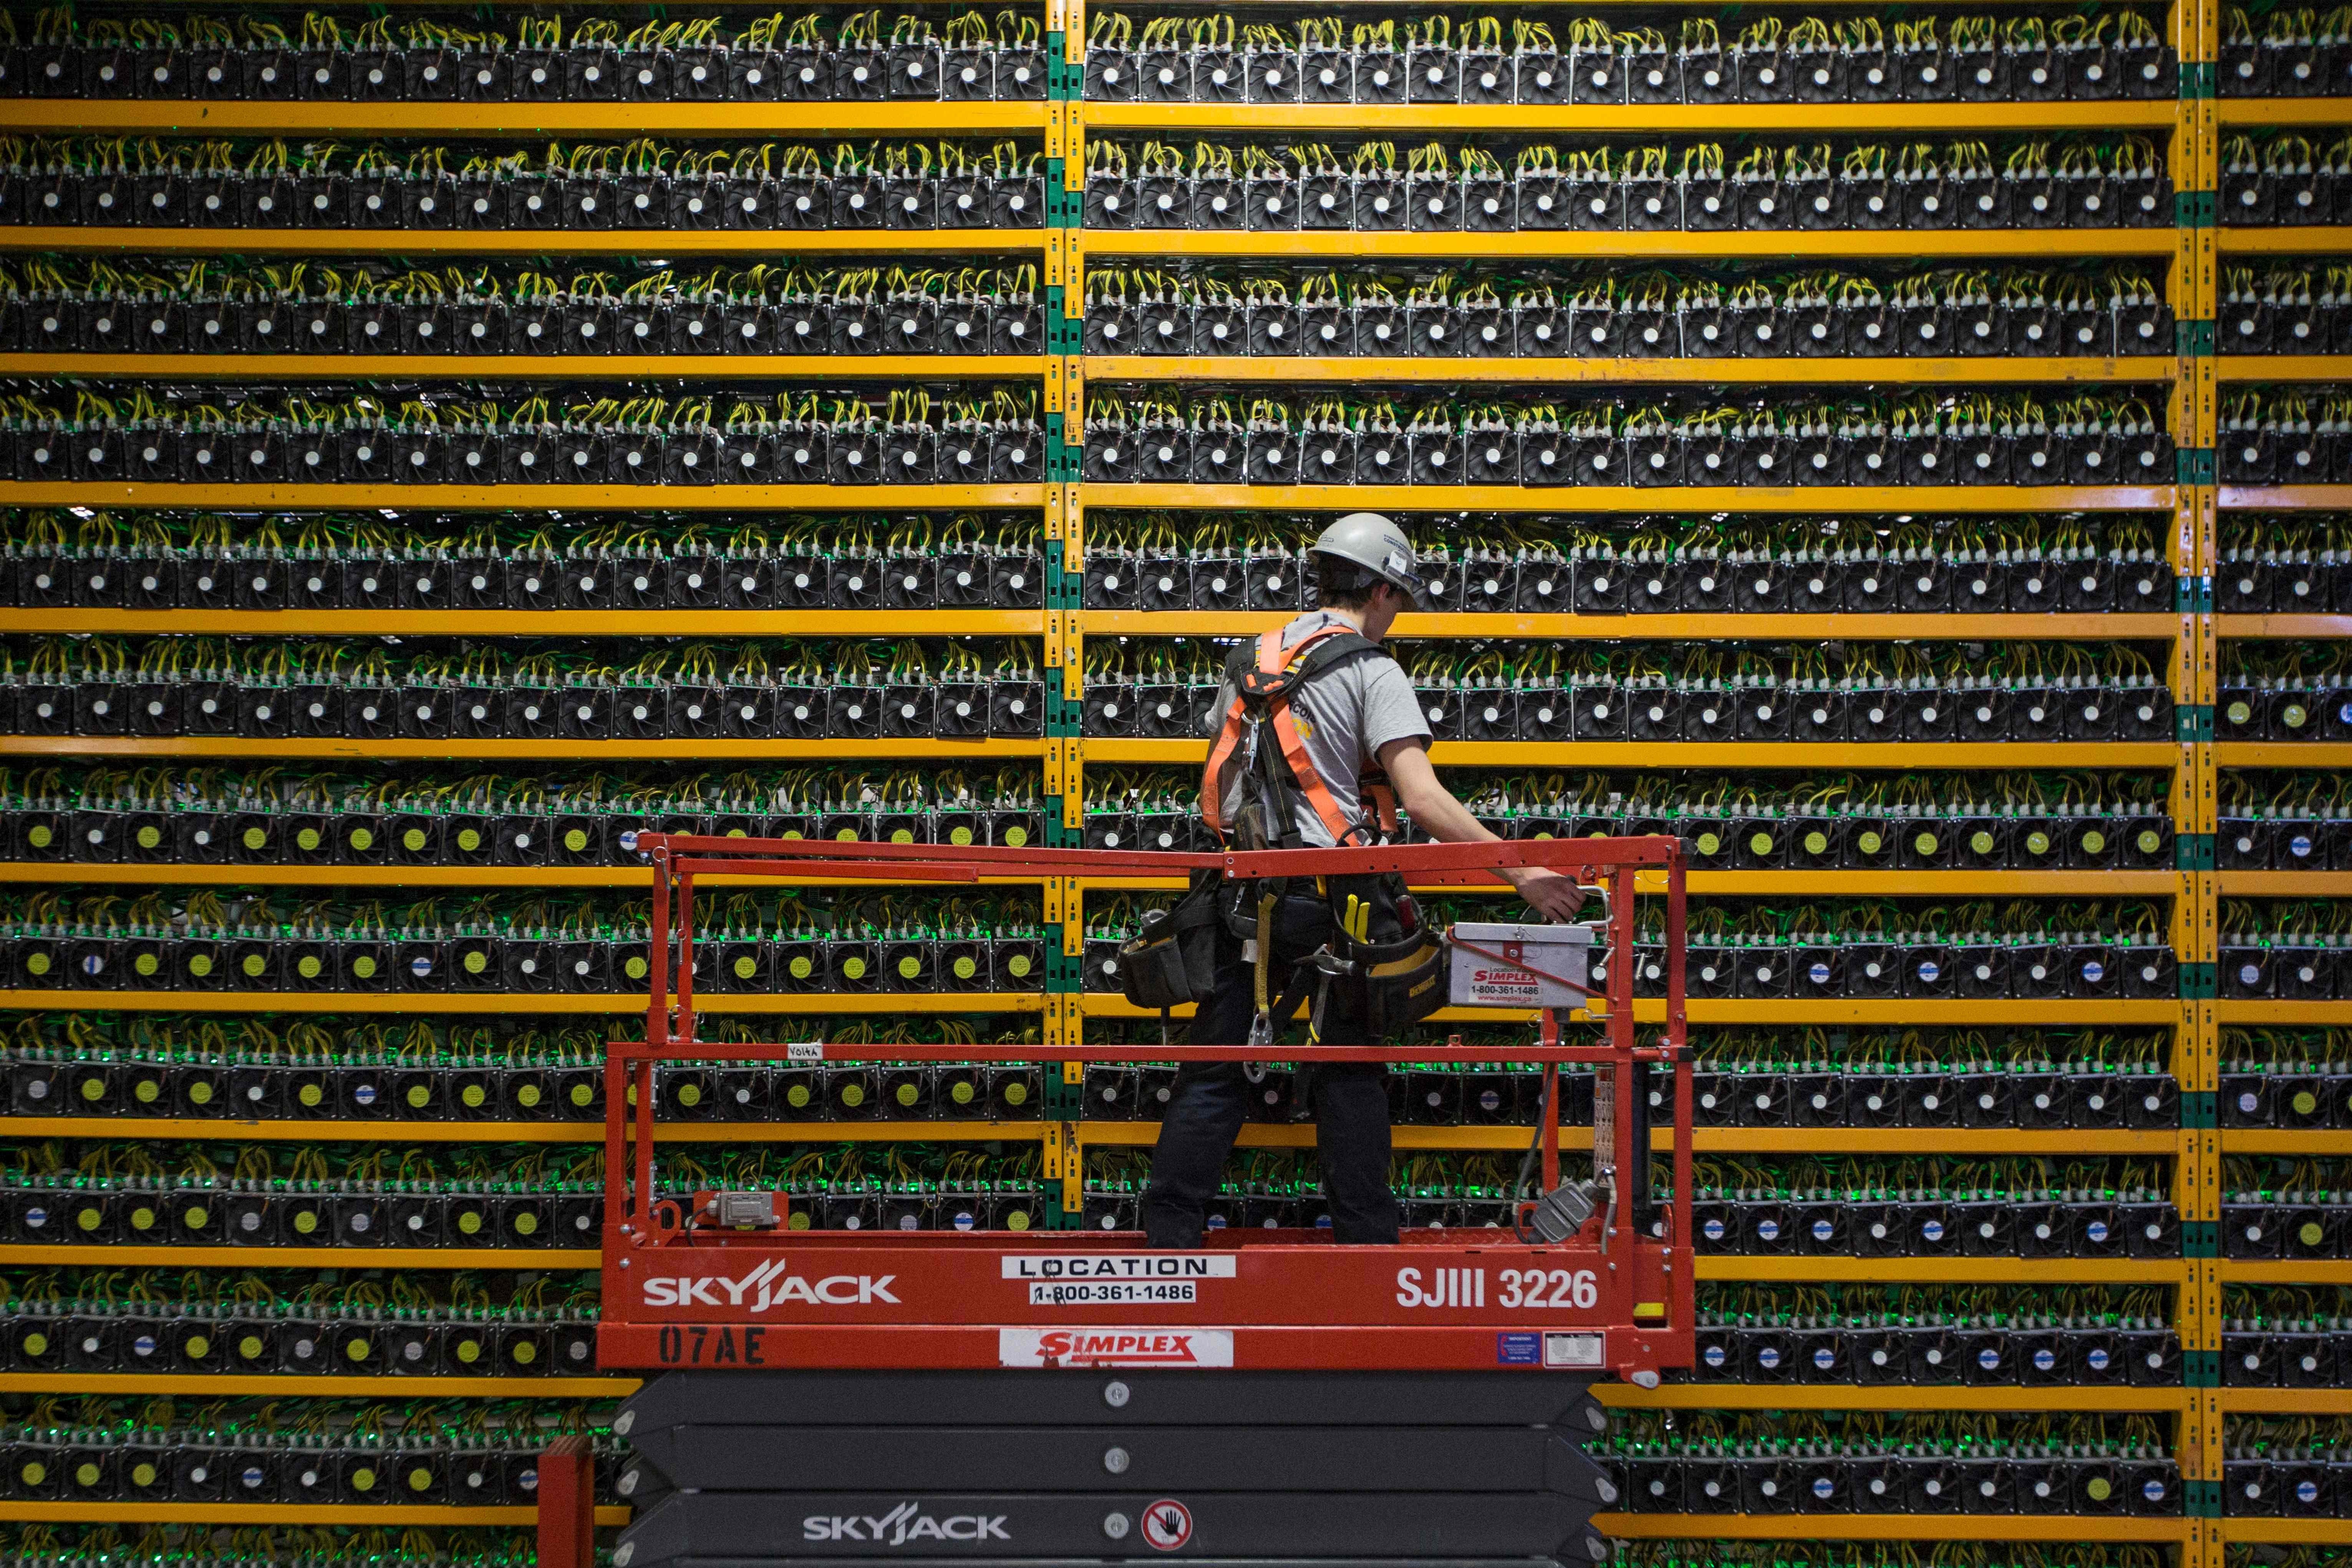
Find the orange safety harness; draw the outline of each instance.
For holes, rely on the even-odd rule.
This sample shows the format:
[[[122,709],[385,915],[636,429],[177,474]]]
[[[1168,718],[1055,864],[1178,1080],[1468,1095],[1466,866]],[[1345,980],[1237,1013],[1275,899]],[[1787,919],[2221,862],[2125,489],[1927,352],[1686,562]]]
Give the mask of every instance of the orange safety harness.
[[[1402,879],[1391,872],[1360,878],[1313,879],[1317,892],[1334,905],[1335,935],[1322,949],[1297,965],[1278,999],[1271,987],[1274,912],[1283,885],[1269,879],[1255,883],[1255,919],[1244,912],[1241,887],[1220,888],[1214,872],[1159,928],[1135,943],[1137,958],[1158,957],[1163,973],[1139,1000],[1164,1007],[1179,994],[1202,1000],[1213,973],[1175,952],[1189,918],[1198,921],[1201,906],[1214,900],[1254,970],[1251,1044],[1269,1044],[1311,991],[1310,1045],[1322,1037],[1335,984],[1346,986],[1374,1038],[1387,1038],[1443,1003],[1443,945],[1410,913]],[[1342,664],[1381,653],[1379,646],[1345,625],[1318,628],[1286,647],[1279,627],[1234,653],[1223,672],[1236,692],[1205,765],[1202,793],[1203,817],[1223,842],[1230,838],[1242,849],[1304,847],[1293,798],[1303,796],[1338,847],[1367,847],[1394,838],[1397,827],[1393,789],[1375,765],[1359,776],[1359,795],[1372,810],[1369,823],[1347,814],[1313,763],[1289,705],[1301,685]],[[1241,796],[1233,822],[1225,821],[1222,780],[1239,752]]]
[[[1254,650],[1238,649],[1224,670],[1236,693],[1205,764],[1201,797],[1204,818],[1222,841],[1234,831],[1244,848],[1302,847],[1290,799],[1302,795],[1339,847],[1360,847],[1394,837],[1397,826],[1393,790],[1376,767],[1359,777],[1359,795],[1372,806],[1377,827],[1348,816],[1314,764],[1290,710],[1290,700],[1301,685],[1332,668],[1381,652],[1379,646],[1345,626],[1324,626],[1286,647],[1281,627],[1262,634]],[[1222,774],[1238,748],[1242,752],[1243,795],[1235,825],[1224,821]],[[1271,748],[1263,743],[1263,731],[1270,726],[1276,742]]]

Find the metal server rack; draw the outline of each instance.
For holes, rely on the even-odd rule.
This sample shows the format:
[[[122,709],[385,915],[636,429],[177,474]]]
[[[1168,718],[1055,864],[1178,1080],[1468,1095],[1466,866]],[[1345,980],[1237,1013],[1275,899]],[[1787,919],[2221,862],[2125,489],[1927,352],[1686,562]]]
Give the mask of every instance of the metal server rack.
[[[153,133],[184,127],[215,134],[467,137],[1044,133],[1046,106],[1032,102],[530,105],[97,101],[0,99],[0,133]],[[645,760],[917,758],[1040,760],[1042,743],[572,742],[42,741],[0,737],[9,757]],[[155,230],[6,227],[0,250],[131,258],[215,255],[616,258],[645,251],[646,237],[626,234]],[[6,632],[277,633],[290,636],[675,636],[676,617],[665,612],[415,611],[285,613],[0,611]],[[568,1405],[625,1395],[637,1380],[607,1376],[365,1376],[0,1373],[0,1394],[309,1398],[509,1399]],[[437,508],[455,512],[643,505],[648,493],[603,486],[557,487],[528,498],[492,487],[0,485],[0,507]],[[626,356],[533,361],[453,355],[430,372],[457,377],[516,370],[550,381],[687,374],[701,382],[814,374],[879,384],[911,375],[1041,382],[1053,362],[1041,356],[861,358]],[[13,1119],[5,1131],[23,1137],[591,1145],[603,1137],[596,1123],[247,1121],[63,1116]],[[0,1523],[297,1527],[532,1527],[536,1508],[403,1503],[347,1505],[5,1500]],[[581,1279],[599,1268],[597,1248],[439,1249],[110,1246],[101,1261],[110,1267],[535,1270]],[[308,887],[635,888],[642,870],[514,868],[175,868],[83,867],[88,881]],[[107,1010],[424,1015],[631,1015],[643,1007],[642,994],[425,996],[121,992],[103,998]],[[893,253],[1034,262],[1044,248],[1039,230],[663,234],[654,237],[668,257],[756,259],[784,243],[802,255]],[[731,487],[659,492],[659,504],[707,511],[883,511],[914,507],[1042,510],[1047,487],[1044,486]],[[109,374],[186,379],[373,377],[416,369],[398,355],[139,356],[5,354],[0,374]],[[728,635],[846,637],[897,635],[1042,637],[1044,611],[945,610],[920,613],[753,611],[730,616]],[[706,1127],[710,1139],[1045,1139],[1055,1129],[1032,1122]],[[1037,1012],[1036,994],[737,999],[770,1013]],[[0,1266],[97,1265],[96,1249],[37,1245],[0,1247]],[[0,1003],[14,1013],[88,1007],[89,995],[17,992]],[[625,1523],[626,1507],[593,1507],[597,1526]],[[38,868],[15,863],[0,881],[42,881]],[[550,1488],[578,1487],[569,1465],[556,1465]]]
[[[2214,222],[2223,128],[2346,123],[2346,105],[2214,97],[2220,5],[2175,0],[2168,26],[2182,68],[2178,102],[2089,106],[1570,107],[1068,104],[1066,222],[1075,223],[1083,136],[1097,131],[1300,130],[1742,131],[1926,128],[2047,129],[2089,122],[2167,134],[2179,198],[2175,229],[2059,236],[2068,252],[2163,258],[2179,325],[2176,357],[2136,370],[2118,361],[1773,361],[1242,360],[1084,356],[1061,362],[1075,442],[1084,378],[1141,382],[1250,378],[1654,384],[1725,378],[1773,385],[1864,377],[1904,384],[1983,375],[2002,383],[2133,377],[2162,382],[2180,456],[2176,484],[2146,489],[1959,489],[1937,495],[1955,510],[2064,507],[2172,513],[2168,552],[2179,584],[2175,615],[2064,616],[2031,626],[2001,617],[1763,616],[1788,636],[1903,638],[1955,630],[2167,639],[2180,722],[2177,745],[1890,746],[1889,764],[1977,769],[2009,763],[2145,760],[2170,770],[2179,864],[2174,872],[1931,874],[1934,888],[1988,894],[2135,891],[2169,896],[2184,984],[2177,1003],[1969,1002],[1970,1022],[2138,1021],[2170,1027],[2184,1111],[2178,1134],[1701,1129],[1700,1150],[1791,1153],[1886,1148],[1962,1154],[2154,1147],[2171,1153],[2186,1242],[2179,1261],[2056,1263],[2052,1276],[2072,1281],[2140,1280],[2176,1289],[2187,1385],[2163,1390],[1677,1386],[1601,1391],[1618,1408],[2147,1410],[2172,1415],[2188,1515],[2179,1520],[1975,1518],[1985,1540],[2173,1542],[2183,1568],[2220,1568],[2233,1544],[2352,1542],[2352,1523],[2221,1518],[2223,1422],[2237,1414],[2344,1412],[2352,1395],[2219,1388],[2224,1285],[2352,1280],[2347,1265],[2226,1262],[2216,1255],[2223,1154],[2343,1152],[2345,1134],[2216,1129],[2219,1032],[2224,1025],[2315,1024],[2352,1018],[2347,1004],[2218,1000],[2212,978],[2221,898],[2352,892],[2345,876],[2215,870],[2217,774],[2223,769],[2346,763],[2345,748],[2214,742],[2216,647],[2224,638],[2329,638],[2352,631],[2345,617],[2215,615],[2217,512],[2263,508],[2322,510],[2352,503],[2344,488],[2220,486],[2213,458],[2221,387],[2251,381],[2327,380],[2348,368],[2341,357],[2217,357],[2213,325],[2222,258],[2331,251],[2352,240],[2347,229],[2233,230]],[[1082,267],[1095,257],[1202,256],[1712,258],[1790,253],[1823,261],[1902,254],[2001,258],[2034,245],[2019,233],[1537,235],[1096,233],[1071,226],[1050,237],[1072,315],[1082,310]],[[1512,490],[1077,485],[1048,496],[1067,563],[1083,561],[1085,510],[1106,504],[1202,510],[1268,506],[1333,514],[1356,508],[1549,510],[1558,497]],[[1936,1516],[1725,1515],[1610,1515],[1598,1521],[1622,1538],[1930,1541],[1949,1531]],[[1918,493],[1893,489],[1649,491],[1576,489],[1573,510],[1893,513],[1916,504]],[[1700,1280],[1828,1279],[1895,1283],[2022,1281],[2044,1266],[1985,1260],[1702,1258]],[[1718,637],[1754,628],[1759,616],[1402,616],[1400,637]],[[1047,627],[1066,668],[1076,668],[1087,634],[1253,634],[1279,617],[1245,614],[1076,611]],[[1853,1024],[1925,1021],[1920,1003],[1691,1000],[1695,1023]],[[1693,891],[1806,894],[1928,889],[1917,873],[1696,871]],[[1191,741],[1073,742],[1083,763],[1196,761],[1202,748]],[[1558,759],[1541,742],[1437,744],[1439,763],[1535,765]],[[1683,742],[1673,760],[1703,766],[1763,765],[1800,747]],[[1067,1148],[1150,1138],[1150,1125],[1075,1121],[1064,1134]],[[1580,764],[1659,760],[1650,745],[1578,742]],[[1133,1016],[1118,996],[1084,997],[1087,1017]],[[1067,0],[1066,36],[1076,61],[1085,0]],[[1453,1147],[1481,1144],[1479,1129],[1438,1134]]]
[[[1084,742],[1077,733],[1084,638],[1137,630],[1210,636],[1258,629],[1261,616],[1090,614],[1078,604],[1087,506],[1550,510],[1530,492],[1096,487],[1078,482],[1086,380],[1246,376],[1252,363],[1107,360],[1082,353],[1083,276],[1090,254],[1641,258],[2131,255],[2168,261],[2180,353],[2147,367],[2080,361],[1741,362],[1742,382],[2150,380],[2165,386],[2182,462],[2177,485],[2137,489],[1942,490],[1953,510],[2170,510],[2177,614],[2087,618],[1786,617],[1784,635],[1888,637],[1960,632],[2167,639],[2183,723],[2177,745],[1920,747],[1884,762],[1961,767],[2128,763],[2171,770],[2178,872],[1958,874],[1949,891],[2168,895],[2187,984],[2179,1002],[1970,1004],[1972,1021],[2137,1022],[2170,1027],[2185,1109],[2179,1133],[1903,1132],[1906,1147],[1955,1153],[2169,1151],[2190,1239],[2179,1261],[2063,1264],[2064,1279],[2174,1287],[2189,1373],[2181,1389],[1743,1388],[1696,1384],[1612,1392],[1620,1406],[2135,1409],[2177,1416],[2177,1453],[2192,1498],[2186,1519],[1972,1518],[1979,1538],[2177,1542],[2184,1568],[2220,1568],[2229,1542],[2347,1542],[2352,1526],[2218,1518],[2222,1422],[2232,1414],[2352,1411],[2352,1394],[2224,1391],[2215,1384],[2225,1283],[2352,1281],[2352,1266],[2222,1262],[2212,1242],[2226,1152],[2352,1152],[2347,1133],[2216,1131],[2218,1031],[2227,1024],[2352,1023],[2352,1005],[2217,1001],[2211,981],[2221,897],[2346,894],[2343,876],[2214,871],[2217,773],[2230,768],[2346,765],[2347,747],[2214,742],[2211,719],[2219,642],[2352,636],[2342,616],[2217,616],[2210,588],[2220,511],[2352,510],[2352,489],[2218,486],[2213,460],[2220,387],[2233,382],[2330,381],[2347,370],[2341,359],[2216,357],[2217,276],[2222,257],[2352,254],[2352,229],[2216,227],[2217,146],[2225,127],[2352,124],[2352,100],[2215,100],[2216,0],[2177,0],[2169,34],[2183,66],[2178,103],[2080,106],[1472,109],[1090,105],[1083,101],[1084,0],[1048,0],[1048,47],[1061,60],[1043,105],[265,105],[0,100],[0,131],[369,134],[1005,132],[1041,135],[1063,191],[1042,233],[794,234],[795,250],[1041,256],[1055,328],[1037,360],[533,361],[534,377],[639,373],[1035,375],[1063,425],[1045,485],[992,489],[719,488],[663,496],[666,504],[717,510],[982,505],[1041,510],[1055,567],[1042,613],[932,612],[891,617],[899,632],[1038,636],[1063,684],[1044,742],[990,742],[987,754],[1040,758],[1066,842],[1076,841],[1087,764],[1194,759],[1192,742]],[[1374,128],[1405,130],[1698,131],[2134,128],[2168,133],[2179,206],[2174,231],[1790,236],[1332,236],[1090,235],[1079,225],[1085,138],[1091,130]],[[4,610],[0,630],[513,635],[658,632],[658,615],[551,612],[120,613]],[[159,231],[0,227],[6,252],[530,255],[551,249],[548,235]],[[134,742],[5,738],[9,757],[706,757],[749,752],[691,743]],[[741,1130],[761,1138],[1036,1137],[1075,1222],[1086,1147],[1149,1138],[1148,1130],[1082,1120],[1074,1066],[1038,1123],[772,1124]],[[586,1126],[249,1124],[16,1118],[10,1131],[37,1136],[577,1140],[595,1137]],[[1507,377],[1624,384],[1716,380],[1717,362],[1443,363],[1286,362],[1283,379]],[[106,996],[108,1008],[628,1013],[634,998],[240,996],[125,992]],[[1064,935],[1044,996],[940,996],[944,1011],[1042,1008],[1047,1040],[1068,1045],[1120,1005],[1079,990],[1085,885],[1047,880],[1046,917]],[[395,499],[366,487],[286,488],[0,485],[0,505],[370,506]],[[1926,1540],[1950,1533],[1942,1517],[1616,1516],[1619,1535]],[[12,357],[0,374],[366,375],[392,370],[391,360]],[[1895,489],[1577,492],[1580,510],[1743,509],[1893,513],[1911,499]],[[2049,1265],[1708,1258],[1701,1279],[1981,1280],[2053,1277]],[[108,1520],[520,1523],[451,1509],[304,1510],[110,1504]],[[321,1380],[6,1374],[0,1388],[19,1392],[327,1393]],[[1917,1019],[1916,1004],[1693,1002],[1697,1023],[1871,1023]],[[249,868],[236,881],[614,885],[632,873],[272,871]],[[1589,620],[1525,616],[1510,629],[1525,637],[1717,637],[1755,628],[1708,616]],[[1887,890],[1886,873],[1696,872],[1695,892],[1868,893]],[[593,1267],[594,1253],[374,1252],[370,1261],[404,1267]],[[1700,1132],[1700,1150],[1863,1151],[1871,1132]],[[16,881],[229,880],[201,869],[10,865],[0,877]],[[567,1395],[625,1392],[626,1380],[445,1379],[428,1392]],[[859,635],[875,626],[856,613],[730,617],[736,632]],[[774,249],[772,236],[665,234],[665,254],[716,257]],[[246,1264],[247,1251],[115,1247],[108,1263]],[[497,510],[517,498],[488,488],[398,491],[399,505]],[[1511,1129],[1404,1129],[1401,1147],[1498,1147]],[[1676,763],[1731,766],[1784,761],[1769,745],[1682,746]],[[1441,763],[1550,761],[1539,744],[1441,746]],[[791,749],[793,756],[927,756],[924,743],[830,742]],[[770,1012],[851,1010],[842,998],[709,998],[707,1006]],[[641,490],[540,489],[541,507],[626,506]],[[5,1502],[0,1520],[97,1518],[80,1505]],[[1466,637],[1496,629],[1444,616],[1407,622],[1411,635]],[[80,1261],[79,1248],[0,1247],[0,1265]],[[58,1010],[87,1003],[77,992],[16,992],[10,1008]],[[627,254],[632,236],[571,236],[567,254]],[[499,368],[455,359],[435,368],[454,376]],[[272,1263],[334,1262],[280,1250]]]

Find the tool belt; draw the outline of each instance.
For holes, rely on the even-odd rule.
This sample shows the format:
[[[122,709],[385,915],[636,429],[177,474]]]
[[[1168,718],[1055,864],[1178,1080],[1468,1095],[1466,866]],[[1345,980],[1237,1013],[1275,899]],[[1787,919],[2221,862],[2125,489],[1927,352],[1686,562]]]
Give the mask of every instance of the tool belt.
[[[1219,870],[1194,871],[1186,895],[1171,909],[1151,911],[1119,952],[1122,992],[1131,1004],[1156,1011],[1207,1001],[1215,984],[1217,927],[1227,922],[1225,906],[1255,906],[1241,936],[1255,969],[1255,1034],[1272,1039],[1311,994],[1310,1043],[1322,1038],[1336,1008],[1360,1017],[1368,1040],[1390,1039],[1441,1007],[1447,997],[1444,941],[1412,910],[1402,879],[1392,873],[1324,879],[1320,889],[1333,909],[1333,939],[1298,963],[1279,998],[1269,990],[1273,912],[1291,883],[1228,883]]]
[[[1314,1007],[1310,1016],[1310,1041],[1323,1039],[1334,1005],[1351,1004],[1368,1042],[1388,1041],[1436,1011],[1447,999],[1445,945],[1443,937],[1419,918],[1398,874],[1385,873],[1328,879],[1326,889],[1337,930],[1332,940],[1301,963],[1300,972],[1315,974]]]
[[[1207,1000],[1214,986],[1220,894],[1224,879],[1221,870],[1194,870],[1187,894],[1171,909],[1149,912],[1135,935],[1120,947],[1118,972],[1126,999],[1139,1006],[1162,1011]]]

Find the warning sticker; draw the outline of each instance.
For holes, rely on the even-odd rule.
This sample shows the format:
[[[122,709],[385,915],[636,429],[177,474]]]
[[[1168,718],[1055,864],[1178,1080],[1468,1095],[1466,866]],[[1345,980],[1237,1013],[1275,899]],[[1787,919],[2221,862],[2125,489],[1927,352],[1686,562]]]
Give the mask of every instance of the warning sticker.
[[[1170,1552],[1179,1550],[1190,1541],[1192,1531],[1192,1519],[1186,1506],[1175,1500],[1163,1499],[1149,1504],[1141,1514],[1141,1531],[1144,1540],[1158,1551]]]
[[[1548,1332],[1543,1335],[1543,1363],[1548,1367],[1582,1368],[1600,1368],[1604,1358],[1604,1336],[1599,1333]]]

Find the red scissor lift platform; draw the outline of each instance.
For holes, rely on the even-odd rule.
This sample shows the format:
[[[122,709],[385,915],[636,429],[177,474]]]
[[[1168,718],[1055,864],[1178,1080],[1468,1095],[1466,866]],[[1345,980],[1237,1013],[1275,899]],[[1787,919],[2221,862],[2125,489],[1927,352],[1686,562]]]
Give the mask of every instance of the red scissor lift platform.
[[[1683,1009],[1684,868],[1678,841],[1663,837],[1200,855],[835,843],[646,834],[638,844],[653,859],[652,975],[645,1041],[614,1042],[607,1061],[606,1193],[600,1365],[612,1370],[1074,1367],[1566,1371],[1651,1383],[1693,1360],[1693,1268],[1686,1205],[1691,1181],[1691,1081]],[[1559,1184],[1558,1069],[1587,1065],[1596,1072],[1596,1134],[1607,1194],[1580,1230],[1554,1245],[1526,1244],[1512,1231],[1409,1229],[1397,1247],[1339,1247],[1315,1231],[1223,1229],[1201,1251],[1150,1251],[1134,1232],[865,1232],[722,1228],[656,1185],[654,1072],[666,1058],[776,1063],[921,1062],[1421,1061],[1440,1058],[1466,1064],[1536,1064],[1547,1088],[1538,1137],[1545,1191]],[[1575,1044],[1556,1010],[1541,1013],[1525,1047],[1402,1048],[1211,1046],[735,1045],[698,1040],[693,982],[697,881],[714,876],[952,885],[997,879],[1181,877],[1205,867],[1241,879],[1402,871],[1415,886],[1499,887],[1495,868],[1544,866],[1607,889],[1606,951],[1633,952],[1636,873],[1664,877],[1666,994],[1663,1024],[1637,1033],[1630,962],[1611,962]],[[1654,1063],[1672,1067],[1671,1191],[1652,1200],[1646,1081]]]

